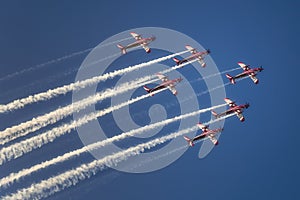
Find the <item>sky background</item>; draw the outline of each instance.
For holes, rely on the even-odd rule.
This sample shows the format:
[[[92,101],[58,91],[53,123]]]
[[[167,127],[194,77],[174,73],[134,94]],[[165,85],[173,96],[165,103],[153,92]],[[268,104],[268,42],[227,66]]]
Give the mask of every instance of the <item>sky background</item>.
[[[242,124],[235,118],[231,118],[226,121],[224,132],[220,138],[220,144],[205,159],[198,159],[199,145],[190,149],[178,160],[162,170],[144,174],[130,174],[108,169],[73,187],[49,197],[49,199],[142,199],[146,200],[161,199],[300,199],[297,189],[299,185],[299,144],[300,140],[298,123],[299,89],[297,83],[299,73],[298,54],[300,29],[299,24],[300,15],[298,9],[300,5],[299,1],[204,1],[200,1],[126,1],[2,1],[0,8],[0,77],[23,70],[72,53],[94,47],[107,38],[118,33],[129,29],[149,26],[170,28],[188,35],[213,52],[211,56],[221,71],[237,67],[236,62],[243,61],[254,67],[261,65],[266,69],[258,75],[260,82],[257,86],[249,80],[242,81],[233,86],[226,87],[227,96],[235,99],[239,103],[249,102],[251,106],[245,113],[246,121]],[[15,99],[73,82],[77,70],[87,54],[83,54],[24,74],[0,81],[0,103],[5,104]],[[6,176],[10,173],[83,146],[76,132],[72,133],[23,157],[0,166],[0,177]],[[0,115],[0,130],[12,126],[71,102],[71,93],[64,96],[45,102],[29,106],[17,111]],[[36,173],[5,190],[0,190],[0,195],[6,194],[86,162],[94,160],[92,156],[87,154],[80,157]],[[135,63],[140,62],[139,58],[131,61]],[[70,121],[70,117],[62,122]],[[209,101],[202,106],[208,106]]]

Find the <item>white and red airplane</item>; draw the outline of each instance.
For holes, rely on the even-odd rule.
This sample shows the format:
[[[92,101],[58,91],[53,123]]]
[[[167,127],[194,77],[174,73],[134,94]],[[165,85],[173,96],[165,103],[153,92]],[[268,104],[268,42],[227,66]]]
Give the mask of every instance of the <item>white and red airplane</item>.
[[[220,128],[212,130],[208,129],[208,126],[204,125],[200,123],[197,124],[200,129],[202,129],[202,133],[199,135],[198,135],[191,139],[189,137],[185,136],[184,135],[184,139],[188,142],[189,146],[194,146],[194,141],[195,141],[208,137],[214,145],[216,145],[218,144],[218,140],[216,139],[215,135],[220,132],[223,131],[223,128]]]
[[[237,116],[242,123],[245,119],[243,115],[242,116],[243,109],[247,109],[250,106],[249,103],[248,103],[241,105],[236,105],[235,102],[234,102],[228,98],[226,98],[224,99],[227,104],[228,104],[230,108],[224,112],[219,114],[218,115],[215,111],[211,111],[213,116],[216,118],[217,118],[228,115],[232,113],[236,113]]]
[[[177,95],[178,92],[177,91],[175,88],[176,84],[182,81],[183,79],[181,77],[176,79],[170,80],[169,80],[167,76],[161,75],[163,74],[158,73],[157,75],[156,73],[157,77],[163,82],[161,84],[153,88],[150,88],[146,86],[142,87],[149,93],[153,93],[152,92],[160,90],[164,88],[168,88],[174,95]],[[155,94],[151,94],[152,97]]]
[[[255,84],[258,84],[259,80],[256,77],[256,75],[257,73],[262,71],[264,69],[261,67],[251,69],[249,66],[250,65],[247,65],[241,62],[238,62],[238,65],[245,71],[233,77],[231,75],[227,74],[226,75],[226,76],[232,84],[235,84],[235,80],[240,78],[248,76],[252,79]]]
[[[204,61],[204,56],[209,54],[210,52],[210,50],[208,49],[205,51],[201,52],[197,52],[197,50],[189,45],[185,45],[186,49],[190,51],[192,55],[182,60],[176,59],[178,58],[173,58],[173,59],[177,64],[178,65],[179,65],[186,62],[190,61],[195,60],[197,59],[201,66],[204,67],[206,66],[206,63]]]
[[[122,54],[126,54],[127,53],[127,49],[132,48],[138,46],[142,46],[147,53],[150,53],[151,51],[151,50],[148,46],[149,43],[155,40],[155,38],[154,36],[147,38],[142,38],[141,35],[137,34],[138,33],[131,32],[130,34],[133,36],[136,41],[132,43],[127,45],[128,46],[123,46],[120,44],[117,45],[117,47],[121,49]]]

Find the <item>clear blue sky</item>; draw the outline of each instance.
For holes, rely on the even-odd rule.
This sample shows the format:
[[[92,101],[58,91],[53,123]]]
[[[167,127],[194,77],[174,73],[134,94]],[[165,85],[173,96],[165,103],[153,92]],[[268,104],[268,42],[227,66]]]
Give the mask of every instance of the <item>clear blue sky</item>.
[[[211,49],[213,58],[221,71],[236,66],[236,61],[244,61],[254,66],[263,65],[265,69],[259,76],[261,84],[255,85],[248,80],[226,88],[227,95],[236,99],[239,103],[250,102],[251,106],[245,113],[246,120],[243,124],[233,118],[226,121],[225,130],[220,139],[220,145],[211,152],[205,159],[199,160],[197,156],[198,148],[190,149],[178,160],[167,168],[149,174],[128,174],[111,170],[107,170],[80,184],[50,197],[49,199],[142,199],[146,200],[159,199],[273,199],[299,199],[299,163],[298,148],[300,140],[298,123],[299,89],[297,83],[299,72],[299,38],[300,32],[299,21],[300,17],[298,1],[205,1],[199,1],[121,1],[20,1],[2,2],[0,8],[0,77],[70,53],[93,47],[112,35],[133,28],[152,26],[170,28],[184,33],[193,38],[205,47]],[[0,103],[6,103],[14,99],[71,82],[75,77],[75,73],[61,75],[79,67],[85,54],[8,80],[0,82]],[[71,150],[82,146],[75,132],[72,136],[65,136],[52,144],[21,158],[0,167],[0,177]],[[28,107],[10,114],[0,116],[0,130],[71,102],[71,96],[67,95],[47,102]],[[88,154],[79,158],[39,172],[8,189],[0,192],[6,194],[29,184],[58,173],[92,159]]]

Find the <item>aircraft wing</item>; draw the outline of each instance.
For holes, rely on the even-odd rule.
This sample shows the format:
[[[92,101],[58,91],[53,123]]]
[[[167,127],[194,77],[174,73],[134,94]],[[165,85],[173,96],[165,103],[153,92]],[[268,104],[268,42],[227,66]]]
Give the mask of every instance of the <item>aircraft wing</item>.
[[[250,69],[249,66],[242,62],[238,62],[238,65],[245,71]]]
[[[209,134],[208,136],[211,141],[214,145],[217,145],[218,143],[218,141],[214,135],[215,134]]]
[[[177,91],[174,85],[172,84],[168,86],[168,89],[174,94],[172,95],[177,95],[178,92]]]
[[[133,37],[137,40],[142,39],[141,35],[138,34],[134,32],[129,33],[133,36],[131,37]]]
[[[249,75],[251,79],[252,79],[255,84],[259,83],[258,82],[258,80],[255,75],[251,74],[252,75]]]
[[[235,112],[240,121],[243,122],[245,119],[242,113],[240,112]]]
[[[159,73],[156,74],[159,79],[163,82],[165,82],[169,80],[168,77]]]
[[[195,49],[189,45],[187,45],[185,46],[187,50],[188,50],[193,54],[197,53],[196,49]]]
[[[231,107],[232,107],[236,106],[235,102],[229,99],[230,98],[225,98],[224,101]]]
[[[146,52],[149,53],[150,52],[150,48],[147,46],[149,45],[147,45],[143,43],[142,45],[141,43],[141,45]]]
[[[207,131],[208,127],[207,125],[204,125],[200,123],[197,124],[199,128],[203,131]]]
[[[197,57],[198,61],[202,67],[205,67],[206,63],[204,61],[202,56],[199,56]]]

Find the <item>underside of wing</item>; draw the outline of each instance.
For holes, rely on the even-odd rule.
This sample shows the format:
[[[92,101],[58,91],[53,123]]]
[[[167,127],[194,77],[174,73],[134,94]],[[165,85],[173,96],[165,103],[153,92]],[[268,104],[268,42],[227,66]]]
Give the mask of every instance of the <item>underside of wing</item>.
[[[163,82],[164,82],[168,81],[168,77],[162,74],[158,73],[156,74],[159,79]]]
[[[258,83],[258,80],[255,75],[249,75],[253,82],[256,84]]]
[[[214,145],[217,145],[218,144],[218,140],[216,138],[213,134],[211,134],[207,136],[209,137],[209,138]]]
[[[141,45],[146,52],[149,53],[151,51],[149,47],[147,47],[149,46],[145,44],[141,44]]]
[[[208,127],[209,126],[199,123],[197,124],[199,128],[203,131],[207,131]]]
[[[176,90],[174,85],[170,85],[169,87],[168,85],[168,89],[174,94],[172,95],[177,95],[178,91],[177,93],[177,90]]]
[[[249,69],[249,66],[242,62],[238,62],[238,65],[245,71]]]
[[[129,33],[133,36],[131,37],[133,37],[137,40],[141,39],[142,38],[141,35],[138,34],[134,32]]]
[[[189,45],[186,45],[186,49],[188,50],[193,54],[197,53],[196,49],[195,49]]]
[[[240,121],[243,122],[245,119],[242,113],[238,112],[236,112],[236,114]]]
[[[199,56],[197,57],[198,61],[202,67],[205,67],[206,64],[203,59],[202,56]]]
[[[224,98],[224,101],[231,107],[232,107],[236,106],[235,102],[228,98]]]

